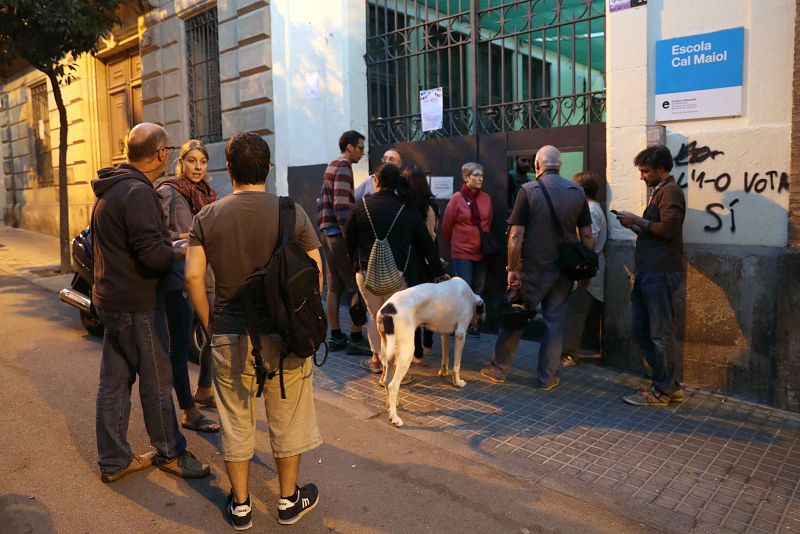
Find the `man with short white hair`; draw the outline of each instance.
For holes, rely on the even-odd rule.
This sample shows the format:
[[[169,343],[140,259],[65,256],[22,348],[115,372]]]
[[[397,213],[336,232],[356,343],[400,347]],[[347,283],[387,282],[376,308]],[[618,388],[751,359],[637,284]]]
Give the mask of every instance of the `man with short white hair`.
[[[509,222],[507,280],[508,286],[532,311],[541,303],[545,326],[540,346],[537,372],[540,390],[548,392],[561,384],[557,372],[559,368],[568,297],[574,282],[560,272],[558,265],[558,250],[562,232],[565,240],[574,242],[580,239],[589,249],[593,247],[590,213],[583,188],[559,175],[561,164],[560,151],[552,146],[543,146],[536,154],[534,166],[537,177],[535,181],[524,184],[518,194]],[[505,328],[501,325],[490,366],[480,371],[483,376],[496,383],[505,382],[522,335],[522,329],[518,324]],[[550,196],[555,214],[562,228],[560,233],[555,227],[545,195],[544,189]],[[588,280],[581,282],[582,286],[588,285]]]

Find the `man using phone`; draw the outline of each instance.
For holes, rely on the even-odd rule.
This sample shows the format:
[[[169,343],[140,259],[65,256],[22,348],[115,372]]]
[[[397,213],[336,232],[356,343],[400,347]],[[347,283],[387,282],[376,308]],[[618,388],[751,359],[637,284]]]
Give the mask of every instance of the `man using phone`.
[[[675,348],[675,298],[685,277],[682,232],[686,209],[684,194],[671,175],[673,159],[667,146],[657,145],[646,148],[635,157],[634,163],[647,186],[653,188],[653,194],[641,218],[629,212],[612,210],[620,223],[637,234],[635,254],[635,280],[631,295],[631,315],[632,337],[642,350],[652,370],[652,385],[622,399],[628,404],[646,406],[665,406],[672,402],[682,402],[684,397],[676,377],[677,355]]]

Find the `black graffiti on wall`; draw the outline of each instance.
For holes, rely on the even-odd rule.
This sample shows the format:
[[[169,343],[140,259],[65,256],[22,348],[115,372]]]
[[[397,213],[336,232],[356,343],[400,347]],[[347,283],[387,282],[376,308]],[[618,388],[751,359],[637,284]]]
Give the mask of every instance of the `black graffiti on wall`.
[[[768,192],[775,192],[779,194],[789,190],[790,178],[788,173],[775,170],[770,170],[765,172],[744,171],[741,175],[742,191],[746,194],[762,194]],[[718,174],[709,174],[694,167],[690,172],[681,171],[675,182],[683,189],[687,189],[691,181],[701,189],[705,186],[714,188],[717,192],[722,193],[728,191],[734,182],[734,177],[738,180],[739,176],[734,172],[722,172]],[[683,143],[674,161],[675,167],[683,167],[691,164],[696,165],[725,154],[723,151],[710,148],[709,146],[698,146],[698,141],[692,141],[687,144]],[[711,233],[719,232],[724,226],[721,212],[727,209],[730,214],[730,223],[729,228],[732,233],[736,233],[735,211],[732,207],[741,201],[739,197],[728,202],[727,206],[719,202],[709,203],[705,208],[705,212],[713,219],[713,223],[703,226],[704,231]]]
[[[724,155],[725,153],[721,151],[712,149],[707,146],[698,147],[698,141],[691,141],[688,145],[683,143],[677,155],[674,159],[674,166],[684,166],[690,164],[699,164],[709,159],[714,159],[718,156]]]
[[[723,226],[723,221],[721,217],[717,212],[717,210],[723,210],[727,207],[720,203],[710,203],[705,207],[706,212],[715,219],[715,225],[708,225],[704,226],[704,231],[711,233],[719,232]],[[729,210],[731,218],[730,223],[730,232],[736,233],[735,212],[733,208],[739,201],[739,198],[733,200],[728,204],[727,209]]]

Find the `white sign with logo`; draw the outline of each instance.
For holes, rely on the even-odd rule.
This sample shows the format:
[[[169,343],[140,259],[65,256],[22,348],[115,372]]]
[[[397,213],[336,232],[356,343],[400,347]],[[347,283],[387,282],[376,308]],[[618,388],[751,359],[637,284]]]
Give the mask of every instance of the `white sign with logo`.
[[[742,115],[744,28],[740,27],[709,33],[657,41],[656,46],[656,79],[655,116],[657,121],[669,121]]]
[[[639,6],[646,5],[648,0],[609,0],[609,10],[612,12]]]

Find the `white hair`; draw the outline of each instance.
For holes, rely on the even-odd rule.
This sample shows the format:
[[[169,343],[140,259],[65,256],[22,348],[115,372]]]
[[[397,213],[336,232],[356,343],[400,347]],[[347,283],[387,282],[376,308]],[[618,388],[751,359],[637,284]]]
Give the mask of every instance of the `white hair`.
[[[560,156],[560,152],[555,146],[547,145],[540,148],[537,152],[535,157],[535,161],[539,168],[543,170],[548,169],[558,169],[561,167],[562,163]]]

